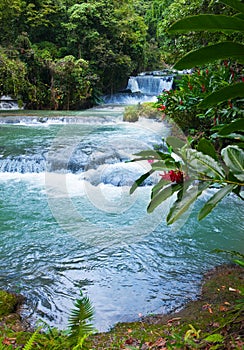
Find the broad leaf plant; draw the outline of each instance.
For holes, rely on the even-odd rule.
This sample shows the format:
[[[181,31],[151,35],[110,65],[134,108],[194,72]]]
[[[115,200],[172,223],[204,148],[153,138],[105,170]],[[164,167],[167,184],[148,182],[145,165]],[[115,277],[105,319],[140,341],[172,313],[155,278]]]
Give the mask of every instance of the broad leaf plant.
[[[212,130],[212,138],[208,139],[203,138],[192,148],[190,142],[171,136],[166,139],[168,150],[165,152],[150,150],[139,152],[132,161],[149,161],[151,169],[135,181],[129,192],[132,193],[143,183],[145,179],[154,173],[158,174],[159,181],[152,189],[150,202],[147,209],[149,213],[153,211],[162,203],[170,198],[173,200],[166,220],[168,224],[174,223],[185,213],[204,191],[210,188],[215,188],[214,194],[208,199],[198,213],[198,220],[205,218],[223,198],[232,193],[243,200],[244,172],[244,118],[241,114],[237,119],[228,124],[219,125]],[[191,16],[174,23],[169,30],[170,33],[177,33],[203,31],[230,33],[242,33],[244,29],[244,4],[237,0],[220,0],[239,12],[235,16],[212,15],[203,15]],[[184,69],[198,67],[219,60],[227,60],[231,59],[241,65],[244,61],[244,44],[230,41],[225,41],[198,49],[187,54],[175,64],[175,69]],[[202,106],[209,107],[231,99],[244,97],[244,81],[227,86],[208,95],[200,102]],[[213,140],[217,139],[222,146],[217,151]]]

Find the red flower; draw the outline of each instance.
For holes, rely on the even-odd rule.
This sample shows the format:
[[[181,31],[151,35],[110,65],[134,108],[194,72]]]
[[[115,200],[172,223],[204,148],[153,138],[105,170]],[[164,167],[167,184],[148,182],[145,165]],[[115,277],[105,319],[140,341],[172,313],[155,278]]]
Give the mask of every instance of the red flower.
[[[181,106],[183,103],[183,101],[181,100],[179,102]]]
[[[210,70],[206,69],[206,73],[208,76],[209,71]]]
[[[230,69],[232,80],[234,78],[235,74],[234,70],[232,69]]]
[[[179,184],[179,183],[183,183],[183,172],[179,170],[175,171],[174,170],[170,170],[168,173],[160,174],[161,178],[168,181],[175,182]]]
[[[157,109],[160,110],[164,111],[166,108],[166,106],[164,105],[161,106]]]
[[[171,181],[170,173],[168,172],[169,173],[159,174],[162,178],[164,180]]]
[[[147,159],[148,163],[151,163],[149,164],[154,163],[154,159],[148,159],[148,161]]]
[[[228,104],[230,108],[233,108],[233,104],[232,104],[231,100],[228,100]]]
[[[203,92],[207,91],[206,90],[206,88],[204,84],[201,86],[202,93]]]
[[[188,82],[188,86],[191,91],[193,88],[193,86],[189,83]]]

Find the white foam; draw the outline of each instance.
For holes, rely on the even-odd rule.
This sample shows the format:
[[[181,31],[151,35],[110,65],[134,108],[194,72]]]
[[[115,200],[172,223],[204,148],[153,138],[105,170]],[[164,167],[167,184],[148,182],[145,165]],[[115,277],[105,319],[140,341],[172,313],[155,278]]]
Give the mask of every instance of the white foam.
[[[45,182],[45,174],[44,172],[40,173],[24,173],[24,174],[17,172],[0,172],[0,182],[15,181],[23,181],[28,182],[32,184],[36,184],[38,186],[43,186]]]

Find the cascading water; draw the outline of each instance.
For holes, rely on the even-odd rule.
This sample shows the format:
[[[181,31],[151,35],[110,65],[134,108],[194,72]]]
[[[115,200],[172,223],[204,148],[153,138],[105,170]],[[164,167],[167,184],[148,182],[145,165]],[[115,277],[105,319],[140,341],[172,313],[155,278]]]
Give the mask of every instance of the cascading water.
[[[166,127],[162,127],[159,122],[147,120],[140,122],[140,126],[136,127],[138,135],[134,141],[135,137],[132,126],[121,121],[121,110],[117,108],[120,112],[104,110],[93,109],[93,116],[88,114],[92,112],[80,112],[79,118],[77,115],[55,118],[38,117],[30,116],[20,117],[16,116],[14,125],[14,119],[11,115],[0,119],[0,123],[2,130],[2,143],[7,144],[12,136],[11,130],[15,130],[15,138],[12,142],[18,143],[20,138],[24,137],[23,144],[27,136],[25,134],[27,126],[39,132],[32,136],[36,137],[35,146],[29,145],[30,139],[25,147],[20,152],[21,146],[16,146],[13,153],[7,150],[4,146],[0,155],[0,173],[18,173],[22,174],[35,173],[41,173],[46,171],[64,173],[82,174],[86,179],[89,173],[89,182],[97,184],[102,181],[104,183],[111,183],[116,186],[123,185],[131,185],[136,178],[141,174],[137,167],[132,167],[125,163],[135,153],[146,147],[153,147],[153,144],[160,144],[162,134],[166,135],[169,131]],[[73,130],[70,143],[73,144],[74,135],[76,131],[88,133],[89,137],[82,139],[76,144],[69,158],[69,162],[64,156],[64,145],[59,145],[54,149],[50,148],[50,138],[55,136],[46,131],[46,127],[52,131],[64,128],[66,130]],[[108,164],[117,164],[111,173],[108,169],[103,169],[103,175],[99,177],[91,171]],[[98,142],[97,137],[97,129],[101,130],[104,141]],[[129,136],[132,131],[133,140],[124,139],[126,131]],[[126,172],[127,176],[122,180],[118,175],[119,172]],[[69,142],[65,135],[65,142]],[[116,139],[112,140],[115,137],[114,132],[116,133]],[[143,140],[148,140],[145,144]],[[116,116],[119,112],[119,118]],[[158,129],[155,133],[154,129]],[[100,131],[98,133],[100,137]]]
[[[18,155],[20,156],[13,157],[9,156],[5,158],[0,159],[0,172],[8,172],[27,173],[39,173],[45,171],[46,165],[45,159],[46,158],[41,155],[36,155],[30,156]]]
[[[18,110],[19,108],[17,101],[13,99],[9,96],[5,96],[5,95],[0,97],[0,110]]]
[[[173,311],[198,295],[202,273],[226,260],[210,252],[215,248],[241,251],[243,224],[240,219],[243,215],[243,208],[239,200],[232,196],[220,203],[215,212],[200,223],[195,220],[196,213],[205,198],[200,198],[184,226],[172,229],[165,224],[168,207],[167,202],[152,214],[147,214],[146,209],[150,196],[150,186],[141,186],[131,197],[129,189],[134,180],[148,169],[148,164],[125,163],[135,153],[160,143],[171,132],[167,126],[157,121],[142,119],[135,123],[122,122],[123,107],[109,107],[67,114],[38,111],[34,116],[26,111],[19,115],[8,114],[0,119],[0,200],[1,204],[0,219],[0,289],[6,289],[23,294],[27,298],[22,315],[33,320],[42,319],[51,325],[60,328],[67,328],[67,320],[75,298],[79,298],[80,290],[90,298],[95,310],[95,325],[99,331],[107,330],[117,322],[137,320],[139,314]]]
[[[158,96],[162,91],[167,90],[171,90],[173,82],[173,76],[160,77],[156,76],[148,75],[141,75],[134,77],[130,77],[128,82],[127,89],[132,91],[132,93],[139,92],[146,95],[151,96]]]
[[[124,92],[115,94],[111,96],[105,96],[104,99],[105,103],[120,104],[135,104],[139,102],[153,102],[157,100],[157,96],[164,90],[171,90],[172,88],[175,74],[166,74],[166,72],[156,71],[154,72],[149,72],[141,73],[137,76],[132,76],[129,78],[127,86]]]

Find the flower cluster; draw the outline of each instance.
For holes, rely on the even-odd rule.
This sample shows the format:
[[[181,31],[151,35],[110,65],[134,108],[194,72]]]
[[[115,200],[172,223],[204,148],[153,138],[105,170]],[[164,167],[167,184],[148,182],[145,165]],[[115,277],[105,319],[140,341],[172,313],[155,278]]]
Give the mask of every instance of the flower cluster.
[[[171,170],[167,173],[161,174],[159,175],[163,178],[161,179],[167,180],[173,182],[175,182],[179,184],[179,183],[183,183],[184,176],[182,171],[178,170],[177,171]]]
[[[166,106],[164,105],[162,105],[158,107],[159,112],[160,111],[162,111],[166,110]]]

